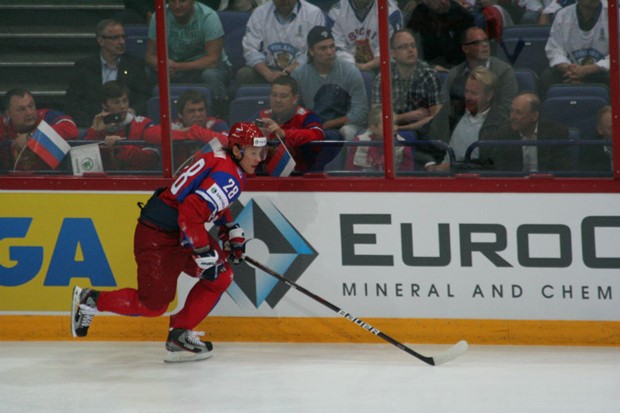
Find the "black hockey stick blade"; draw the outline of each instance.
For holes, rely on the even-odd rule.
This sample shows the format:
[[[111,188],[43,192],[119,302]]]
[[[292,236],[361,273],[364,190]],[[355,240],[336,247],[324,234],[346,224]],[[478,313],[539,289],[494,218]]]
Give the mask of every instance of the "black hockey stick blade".
[[[344,318],[352,322],[367,331],[373,334],[426,363],[433,366],[444,364],[456,358],[466,352],[468,348],[468,343],[463,340],[457,343],[444,352],[434,356],[425,356],[415,351],[360,319],[350,314],[324,299],[292,281],[250,257],[246,255],[244,260],[248,263],[274,277],[288,286],[300,292],[325,306]]]

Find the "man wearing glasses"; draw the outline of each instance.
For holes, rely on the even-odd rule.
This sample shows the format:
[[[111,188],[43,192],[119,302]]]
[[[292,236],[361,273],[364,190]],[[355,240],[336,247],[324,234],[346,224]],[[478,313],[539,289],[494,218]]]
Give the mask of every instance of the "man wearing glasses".
[[[144,60],[125,54],[126,38],[124,27],[120,21],[113,19],[106,19],[99,22],[96,28],[96,40],[100,47],[100,52],[95,55],[76,61],[72,78],[67,91],[67,111],[74,119],[78,126],[87,128],[91,124],[93,117],[101,111],[100,92],[103,84],[110,81],[117,80],[125,84],[129,89],[134,110],[139,114],[144,114],[146,110],[146,102],[149,96],[146,81],[146,74]]]
[[[418,51],[415,39],[411,31],[404,29],[395,32],[390,40],[391,57],[393,64],[391,68],[392,101],[393,111],[396,115],[395,122],[400,130],[418,130],[432,119],[441,108],[440,93],[441,84],[436,70],[426,63],[418,58]],[[380,73],[375,79],[373,84],[371,102],[373,106],[382,102],[381,80]]]
[[[477,27],[471,27],[463,32],[461,39],[461,46],[466,60],[450,70],[442,90],[443,101],[450,102],[451,118],[457,118],[462,116],[465,110],[465,100],[464,93],[467,76],[476,67],[485,67],[495,74],[497,81],[497,87],[494,100],[498,103],[500,110],[507,116],[510,111],[512,101],[518,92],[518,84],[512,67],[498,58],[491,56],[489,40],[485,31]]]

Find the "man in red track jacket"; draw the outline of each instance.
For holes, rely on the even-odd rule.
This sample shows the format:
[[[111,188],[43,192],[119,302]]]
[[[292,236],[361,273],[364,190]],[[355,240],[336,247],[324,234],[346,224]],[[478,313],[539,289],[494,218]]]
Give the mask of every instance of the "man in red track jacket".
[[[269,109],[264,110],[259,113],[259,122],[271,140],[279,138],[285,143],[296,163],[296,170],[302,172],[307,170],[306,160],[298,147],[310,142],[324,139],[324,133],[320,117],[311,111],[298,105],[299,92],[296,80],[289,76],[281,76],[272,83]]]
[[[50,166],[35,153],[30,150],[26,143],[43,120],[65,140],[72,140],[78,138],[78,129],[72,118],[59,111],[48,109],[37,109],[34,98],[30,92],[20,87],[9,91],[4,95],[5,116],[0,116],[0,170],[17,170],[26,171],[51,170]]]

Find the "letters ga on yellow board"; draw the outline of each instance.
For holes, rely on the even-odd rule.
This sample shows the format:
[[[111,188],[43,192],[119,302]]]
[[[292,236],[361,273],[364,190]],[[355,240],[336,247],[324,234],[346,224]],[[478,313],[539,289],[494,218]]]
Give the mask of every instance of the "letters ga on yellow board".
[[[121,287],[136,287],[136,266],[133,255],[133,234],[139,213],[138,202],[146,202],[150,193],[42,193],[0,192],[0,312],[52,312],[69,310],[71,292],[73,285],[92,286],[103,290]]]

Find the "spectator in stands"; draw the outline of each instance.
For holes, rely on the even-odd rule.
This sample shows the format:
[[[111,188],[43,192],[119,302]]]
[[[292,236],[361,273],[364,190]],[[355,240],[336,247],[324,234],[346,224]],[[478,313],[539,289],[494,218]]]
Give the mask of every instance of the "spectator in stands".
[[[417,44],[421,52],[419,57],[441,71],[447,71],[454,66],[464,61],[464,55],[458,40],[465,29],[474,26],[474,16],[453,0],[421,0],[421,4],[415,8],[407,25],[415,35]]]
[[[120,21],[112,19],[105,19],[98,23],[95,31],[96,35],[96,40],[100,47],[100,52],[95,55],[76,61],[72,77],[66,94],[67,110],[79,127],[88,127],[94,116],[102,110],[99,101],[102,85],[109,81],[116,80],[121,81],[127,85],[131,95],[134,110],[139,114],[146,113],[146,102],[149,96],[145,79],[146,69],[143,61],[133,56],[125,54],[125,31],[123,25]]]
[[[518,20],[513,18],[513,22],[524,25],[528,25],[539,24],[539,21],[545,7],[544,0],[519,0],[517,3],[522,10],[522,14]]]
[[[219,117],[227,112],[227,94],[226,85],[230,78],[231,69],[228,59],[223,49],[224,41],[224,33],[221,22],[216,12],[210,8],[193,0],[168,0],[168,6],[166,10],[166,26],[168,46],[168,62],[169,78],[172,83],[199,83],[204,84],[211,90],[214,100],[214,111]],[[157,65],[156,20],[152,19],[149,28],[146,56],[146,63],[153,71],[157,71]]]
[[[352,64],[337,59],[334,39],[330,29],[323,26],[316,26],[308,33],[308,62],[294,71],[292,75],[300,86],[302,105],[316,113],[322,119],[324,129],[338,129],[341,136],[347,140],[351,140],[365,128],[368,106],[364,82],[360,71]]]
[[[508,117],[494,99],[497,88],[497,79],[494,73],[487,68],[478,66],[470,71],[466,80],[464,96],[465,100],[465,111],[461,116],[450,114],[449,105],[445,105],[437,116],[433,119],[430,134],[431,138],[440,140],[449,141],[449,146],[453,149],[457,162],[463,162],[467,148],[476,141],[486,139],[493,139],[496,131],[500,126],[508,121]],[[443,160],[437,159],[433,162],[429,162],[425,166],[428,171],[446,171],[450,169],[450,160],[447,153]],[[478,158],[478,149],[473,152],[472,160]]]
[[[465,98],[464,93],[466,78],[474,67],[485,67],[495,74],[497,81],[497,88],[494,97],[502,111],[508,116],[513,98],[518,94],[518,84],[512,67],[503,61],[491,55],[488,36],[482,28],[472,27],[464,31],[460,40],[461,47],[465,56],[465,61],[450,70],[442,90],[442,100],[450,103],[452,116],[462,116],[465,110]]]
[[[220,0],[220,2],[218,10],[228,10],[235,11],[252,12],[256,8],[270,1],[268,0]]]
[[[207,110],[207,99],[200,91],[193,89],[187,89],[180,94],[177,104],[178,116],[171,126],[173,130],[177,130],[184,131],[196,125],[202,128],[222,133],[227,133],[229,127],[224,120],[210,116]]]
[[[299,105],[299,89],[296,80],[289,76],[280,76],[272,83],[269,109],[263,110],[259,113],[259,125],[270,139],[279,139],[285,144],[296,162],[295,171],[305,172],[308,168],[304,154],[299,148],[303,145],[310,142],[324,139],[324,133],[320,118],[313,112]],[[308,154],[317,152],[308,150]]]
[[[174,140],[199,140],[205,142],[210,141],[213,137],[217,137],[225,147],[227,141],[226,136],[229,129],[227,123],[221,119],[215,117],[209,116],[207,108],[207,99],[201,92],[195,89],[185,89],[178,98],[177,107],[178,113],[175,121],[171,123],[172,136]],[[144,138],[149,143],[161,145],[161,126],[155,125],[146,130]]]
[[[159,150],[152,147],[133,145],[120,145],[116,142],[124,139],[137,140],[144,140],[146,131],[153,126],[153,122],[148,118],[134,115],[130,109],[129,92],[127,86],[118,81],[111,81],[103,84],[100,101],[103,110],[94,117],[92,125],[87,131],[85,140],[101,140],[103,145],[101,151],[104,170],[153,170],[157,168],[159,161]],[[111,119],[110,115],[117,115],[117,119]]]
[[[218,140],[222,147],[226,147],[227,141],[228,125],[223,120],[210,116],[207,111],[207,100],[201,92],[195,89],[187,89],[179,96],[177,104],[178,117],[171,125],[171,134],[174,142],[173,149],[175,166],[179,166],[192,155],[199,146],[209,143],[214,139]],[[161,125],[155,125],[145,130],[143,138],[148,143],[156,145],[162,145]],[[194,141],[195,144],[191,144],[186,141]]]
[[[399,130],[418,130],[428,123],[437,114],[441,107],[440,92],[441,85],[436,71],[429,65],[418,58],[418,51],[413,34],[408,29],[402,29],[395,32],[390,40],[390,48],[392,52],[391,81],[392,93],[392,108],[396,115],[395,122]],[[373,82],[371,105],[380,105],[382,100],[381,81],[380,73]]]
[[[143,23],[150,24],[151,19],[155,14],[155,0],[123,0],[125,10],[116,14],[120,20],[127,24],[138,24]],[[214,10],[222,10],[249,11],[261,4],[269,0],[198,0],[198,2],[203,4]]]
[[[155,12],[155,0],[123,0],[124,8],[123,10],[116,13],[114,17],[126,24],[149,24],[151,19]]]
[[[357,146],[349,148],[347,158],[346,169],[350,171],[384,171],[384,148],[383,144],[384,140],[383,123],[383,108],[380,106],[373,106],[369,112],[368,129],[361,135],[355,137],[354,141],[359,142],[381,142],[380,146]],[[402,171],[413,171],[413,158],[411,147],[405,146],[394,146],[394,159],[395,169]],[[395,140],[402,141],[406,140],[395,132]]]
[[[280,76],[290,75],[300,64],[307,63],[307,33],[315,26],[324,24],[325,18],[323,13],[319,8],[304,0],[275,0],[262,5],[254,10],[249,19],[243,41],[243,50],[246,66],[240,69],[236,76],[237,85],[256,83],[271,83]]]
[[[476,0],[476,9],[479,10],[483,17],[484,25],[483,23],[484,30],[490,38],[499,43],[502,39],[503,28],[514,25],[512,18],[508,12],[499,4],[498,0]]]
[[[329,20],[328,25],[333,24],[332,31],[335,40],[338,58],[357,65],[358,69],[365,72],[376,72],[380,64],[380,56],[378,26],[378,5],[376,0],[340,0],[330,8],[328,16]],[[389,36],[403,27],[402,14],[394,0],[387,0],[388,12]]]
[[[497,171],[523,171],[527,172],[546,171],[571,171],[571,147],[567,145],[540,145],[534,146],[520,145],[510,146],[482,146],[480,150],[480,159],[489,159]],[[541,102],[538,96],[530,92],[526,92],[515,97],[511,105],[510,122],[500,126],[493,136],[485,136],[484,139],[535,141],[541,142],[549,140],[569,140],[568,130],[564,125],[540,118]]]
[[[55,169],[29,147],[28,142],[41,123],[45,122],[59,135],[66,140],[73,140],[78,138],[78,128],[70,117],[61,112],[50,109],[37,109],[34,97],[29,91],[21,88],[17,88],[7,91],[3,98],[3,104],[5,108],[5,115],[0,117],[0,170],[6,171],[11,170],[30,171]]]
[[[599,0],[578,0],[577,4],[566,7],[558,11],[550,30],[550,35],[545,48],[550,67],[543,72],[541,79],[545,90],[553,83],[600,83],[609,84],[610,57],[609,52],[609,35],[607,5]]]
[[[580,147],[580,171],[610,172],[613,170],[613,157],[612,146],[608,145],[584,145]],[[612,140],[612,113],[611,106],[607,105],[601,108],[597,115],[597,124],[596,128],[597,132],[596,136],[592,137],[585,137],[586,139],[603,140]]]
[[[543,0],[543,8],[538,19],[538,24],[544,25],[548,25],[552,24],[556,13],[563,8],[573,4],[575,4],[576,0]]]

